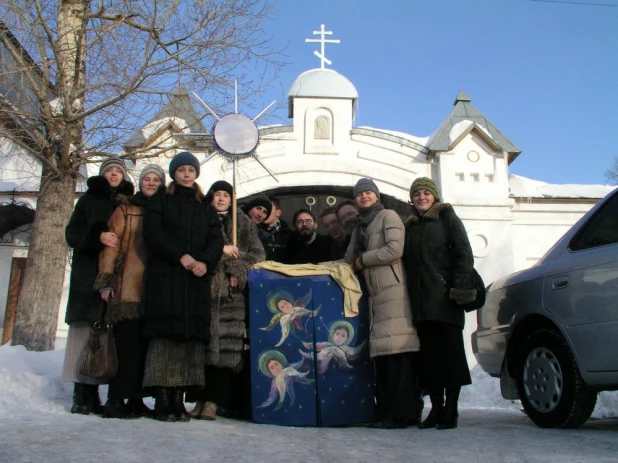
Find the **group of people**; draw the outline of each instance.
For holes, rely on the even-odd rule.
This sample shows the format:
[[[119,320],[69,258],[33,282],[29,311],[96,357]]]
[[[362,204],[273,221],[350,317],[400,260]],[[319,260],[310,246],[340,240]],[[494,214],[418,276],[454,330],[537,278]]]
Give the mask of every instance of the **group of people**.
[[[295,212],[291,229],[281,218],[281,206],[277,198],[257,195],[232,217],[233,186],[224,181],[215,181],[205,195],[199,187],[200,163],[190,152],[180,152],[169,164],[170,183],[166,186],[166,173],[154,163],[142,169],[135,195],[123,161],[111,158],[101,164],[99,175],[87,179],[88,191],[79,199],[66,230],[67,243],[74,249],[66,320],[69,328],[62,381],[75,383],[71,412],[127,419],[150,416],[162,421],[188,421],[191,417],[212,420],[218,415],[251,418],[248,342],[248,273],[253,265],[265,259],[287,264],[349,264],[365,281],[369,294],[370,352],[374,364],[377,417],[370,427],[403,428],[414,424],[424,428],[447,429],[457,427],[459,388],[471,382],[463,342],[464,311],[459,305],[475,300],[472,253],[464,226],[449,204],[441,203],[437,185],[428,178],[416,178],[410,189],[412,213],[405,223],[394,211],[383,208],[377,184],[370,179],[360,179],[354,187],[354,200],[346,200],[316,216],[306,208]],[[114,378],[100,380],[80,374],[79,365],[93,324],[106,307],[106,322],[113,326],[117,346],[118,372]],[[423,390],[431,397],[432,409],[422,422]],[[98,385],[109,381],[106,405],[101,404]],[[142,400],[149,395],[156,399],[153,411]],[[185,400],[197,404],[190,413],[185,409]],[[324,237],[316,232],[320,223],[327,233]],[[236,225],[236,240],[232,239],[234,221]]]

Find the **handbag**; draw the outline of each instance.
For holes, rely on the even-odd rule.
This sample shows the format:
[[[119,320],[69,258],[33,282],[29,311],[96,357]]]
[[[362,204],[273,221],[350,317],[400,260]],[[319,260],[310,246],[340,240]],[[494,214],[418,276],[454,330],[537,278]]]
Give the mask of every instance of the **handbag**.
[[[97,320],[92,326],[89,337],[85,347],[79,370],[81,375],[99,379],[114,377],[117,373],[118,366],[116,344],[112,326],[106,323],[106,304],[102,303],[99,310]]]
[[[471,302],[462,304],[457,306],[463,308],[467,312],[471,312],[475,310],[480,309],[485,304],[486,296],[486,290],[484,282],[477,270],[473,268],[473,273],[472,278],[473,288],[476,289],[476,299]]]

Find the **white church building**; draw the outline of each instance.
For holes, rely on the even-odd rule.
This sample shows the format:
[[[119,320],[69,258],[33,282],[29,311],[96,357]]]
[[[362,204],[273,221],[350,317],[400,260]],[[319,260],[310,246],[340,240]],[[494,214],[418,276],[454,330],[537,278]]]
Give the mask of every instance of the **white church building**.
[[[473,104],[471,97],[462,91],[457,92],[452,109],[445,108],[445,119],[430,137],[420,138],[410,134],[353,125],[360,96],[351,80],[332,69],[324,68],[324,59],[321,67],[302,72],[289,87],[288,100],[290,125],[259,127],[260,142],[254,154],[237,161],[237,196],[242,199],[258,193],[274,194],[280,198],[285,217],[290,217],[299,207],[309,208],[316,213],[344,199],[352,199],[352,186],[362,177],[372,178],[380,189],[384,204],[404,217],[408,214],[409,187],[416,177],[431,177],[438,184],[443,201],[451,203],[467,229],[475,258],[475,265],[487,284],[504,275],[533,265],[560,236],[613,187],[598,185],[554,185],[509,174],[509,167],[523,152]],[[174,134],[205,133],[206,129],[196,109],[197,105],[182,87],[147,124],[125,143],[126,152],[154,145]],[[215,148],[209,137],[175,136],[169,143],[175,142],[181,146],[154,159],[135,161],[132,172],[137,179],[140,171],[148,162],[157,162],[166,169],[175,152],[189,150],[204,162],[198,181],[205,192],[214,181],[223,179],[232,183],[232,163],[222,155],[211,156]],[[19,270],[15,262],[26,257],[29,235],[26,224],[5,233],[0,244],[0,333],[10,304],[15,302],[15,290],[19,285],[10,281]],[[36,209],[37,184],[19,182],[17,160],[0,156],[0,212],[16,201],[26,202]],[[64,318],[67,285],[59,312],[58,336],[67,336]],[[475,313],[471,313],[465,331],[470,334],[476,327]],[[0,150],[7,143],[0,139]]]

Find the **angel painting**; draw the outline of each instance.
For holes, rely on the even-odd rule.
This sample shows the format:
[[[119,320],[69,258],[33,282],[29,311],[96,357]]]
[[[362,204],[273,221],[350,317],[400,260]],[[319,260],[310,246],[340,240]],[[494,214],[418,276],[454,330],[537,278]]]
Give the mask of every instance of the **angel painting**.
[[[344,320],[339,320],[332,323],[329,329],[329,335],[328,342],[319,342],[315,344],[315,349],[317,353],[317,366],[318,374],[323,374],[327,371],[332,359],[339,368],[346,370],[350,370],[354,367],[350,364],[350,361],[357,359],[366,344],[366,340],[357,347],[351,347],[348,345],[352,342],[355,333],[352,325],[348,322]],[[299,351],[304,358],[313,359],[312,343],[303,343],[304,347],[310,351],[308,352]]]
[[[306,377],[311,371],[298,371],[304,362],[304,358],[298,362],[288,365],[287,359],[284,354],[277,350],[268,350],[260,354],[258,361],[258,367],[261,373],[272,379],[270,391],[268,398],[260,405],[256,408],[265,408],[276,402],[278,403],[273,410],[277,410],[283,406],[286,396],[290,396],[290,404],[293,404],[295,399],[294,383],[309,384],[314,381]]]
[[[275,347],[281,346],[291,332],[299,331],[307,335],[307,330],[303,323],[303,319],[311,315],[312,311],[306,308],[311,301],[311,290],[302,298],[294,300],[292,294],[282,289],[271,292],[267,297],[267,304],[270,311],[274,314],[268,326],[260,329],[269,331],[279,324],[281,328],[281,337]],[[319,307],[315,312],[319,312]]]

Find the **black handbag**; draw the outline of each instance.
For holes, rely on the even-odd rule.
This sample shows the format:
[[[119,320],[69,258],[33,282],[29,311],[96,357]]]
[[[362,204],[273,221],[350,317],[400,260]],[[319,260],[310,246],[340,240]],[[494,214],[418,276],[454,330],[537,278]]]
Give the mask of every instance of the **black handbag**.
[[[486,296],[486,290],[484,282],[482,278],[478,272],[473,267],[473,274],[472,278],[473,288],[477,291],[475,300],[471,302],[462,304],[457,306],[463,308],[467,312],[471,312],[480,308],[485,304]]]
[[[118,367],[116,345],[115,339],[112,326],[106,323],[106,304],[102,303],[99,310],[97,320],[93,325],[87,342],[84,351],[79,370],[82,375],[98,379],[111,378],[116,376]]]

